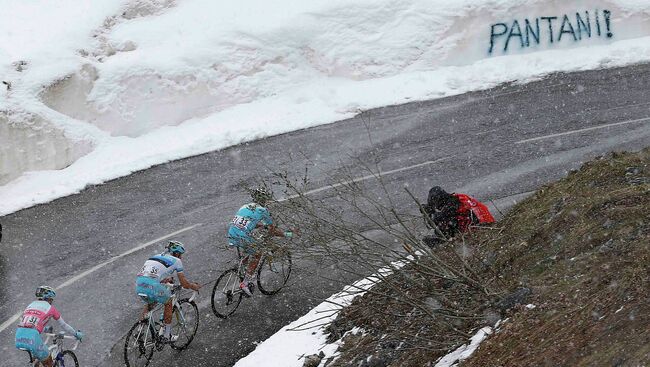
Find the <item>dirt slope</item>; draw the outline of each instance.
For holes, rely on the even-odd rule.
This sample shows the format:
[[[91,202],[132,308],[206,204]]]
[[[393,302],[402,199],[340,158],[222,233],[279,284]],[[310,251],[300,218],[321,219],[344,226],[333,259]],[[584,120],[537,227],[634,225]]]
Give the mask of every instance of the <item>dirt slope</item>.
[[[345,310],[331,328],[333,340],[356,325],[365,330],[364,336],[348,336],[341,350],[343,355],[329,366],[432,366],[447,351],[440,347],[440,338],[449,338],[449,350],[463,342],[457,335],[470,335],[480,327],[494,322],[496,318],[507,318],[498,331],[483,343],[473,356],[462,363],[461,367],[498,366],[647,366],[650,362],[650,148],[634,153],[614,153],[586,164],[560,181],[542,188],[534,195],[511,210],[495,229],[476,231],[465,241],[465,246],[471,246],[475,256],[483,265],[483,276],[492,278],[507,294],[523,285],[533,291],[522,303],[536,305],[531,309],[520,306],[501,310],[496,316],[490,306],[477,318],[459,320],[451,325],[440,325],[435,318],[418,316],[402,303],[391,302],[375,293],[361,297]],[[404,282],[404,287],[412,289],[411,296],[424,301],[431,296],[426,289],[418,289],[417,283]],[[478,302],[470,291],[447,300],[451,302]]]

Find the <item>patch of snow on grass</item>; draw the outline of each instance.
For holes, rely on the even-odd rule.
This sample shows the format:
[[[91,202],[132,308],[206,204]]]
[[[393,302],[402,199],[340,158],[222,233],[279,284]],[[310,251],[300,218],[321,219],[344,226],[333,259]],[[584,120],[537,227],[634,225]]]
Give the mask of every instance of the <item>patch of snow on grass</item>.
[[[435,367],[451,367],[456,366],[456,363],[468,358],[477,349],[481,342],[485,340],[490,335],[493,333],[493,329],[490,327],[483,327],[472,337],[470,343],[466,345],[462,345],[454,351],[448,354],[443,357],[436,363]]]

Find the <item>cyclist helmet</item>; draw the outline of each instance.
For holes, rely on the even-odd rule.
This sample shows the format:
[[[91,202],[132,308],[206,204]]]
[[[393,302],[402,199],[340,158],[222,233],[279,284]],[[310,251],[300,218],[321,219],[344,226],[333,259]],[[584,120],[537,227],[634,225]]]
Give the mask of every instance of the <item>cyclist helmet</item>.
[[[166,247],[167,251],[172,254],[181,254],[185,253],[185,249],[183,244],[181,242],[177,241],[170,241]]]
[[[37,299],[42,300],[54,299],[56,295],[56,294],[55,290],[51,287],[47,286],[41,286],[39,287],[38,287],[35,293]]]
[[[268,200],[272,199],[272,192],[266,188],[264,187],[260,187],[253,189],[250,191],[253,201],[258,204],[264,205]]]

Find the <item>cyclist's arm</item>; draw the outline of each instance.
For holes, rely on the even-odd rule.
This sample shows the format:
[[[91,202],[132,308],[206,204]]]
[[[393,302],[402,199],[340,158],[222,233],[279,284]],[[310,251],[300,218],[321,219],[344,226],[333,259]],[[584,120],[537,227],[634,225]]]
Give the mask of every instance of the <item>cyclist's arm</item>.
[[[276,227],[269,211],[264,207],[261,211],[261,219],[259,223],[261,223],[269,234],[273,236],[285,237],[285,232]]]
[[[274,236],[283,237],[285,237],[285,232],[281,230],[277,227],[274,225],[272,224],[267,226],[268,233]]]
[[[66,323],[62,317],[59,317],[58,322],[60,327],[64,330],[65,330],[67,334],[74,335],[76,334],[76,330]]]
[[[189,282],[182,272],[178,272],[178,276],[180,283],[183,288],[195,290],[199,290],[200,286],[199,284]]]

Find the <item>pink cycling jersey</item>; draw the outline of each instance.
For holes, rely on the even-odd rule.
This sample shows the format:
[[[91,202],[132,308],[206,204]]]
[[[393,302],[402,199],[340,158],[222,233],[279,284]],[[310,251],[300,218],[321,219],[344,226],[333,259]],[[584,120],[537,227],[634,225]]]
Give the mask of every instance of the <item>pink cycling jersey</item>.
[[[19,327],[35,329],[40,333],[41,333],[51,318],[58,320],[62,317],[57,309],[46,301],[38,300],[31,303],[25,310],[18,326]]]

